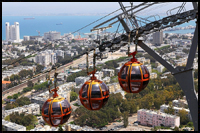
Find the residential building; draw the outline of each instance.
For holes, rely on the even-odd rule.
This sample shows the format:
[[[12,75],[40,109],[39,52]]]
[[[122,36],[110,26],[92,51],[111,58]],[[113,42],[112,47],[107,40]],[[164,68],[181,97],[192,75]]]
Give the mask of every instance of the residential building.
[[[77,125],[72,124],[68,124],[65,126],[67,132],[68,131],[92,131],[94,130],[90,129],[86,126],[85,127],[81,127]]]
[[[183,107],[184,108],[188,106],[188,104],[186,100],[184,99],[179,99],[177,100],[173,100],[172,102],[173,106],[178,107]]]
[[[114,76],[114,70],[112,69],[102,69],[103,75],[104,77],[109,76],[110,77]]]
[[[29,41],[30,40],[30,36],[24,36],[23,42],[24,41]]]
[[[113,83],[111,84],[107,84],[107,86],[109,90],[110,93],[113,93],[118,90],[121,90],[121,85],[120,87],[119,83]]]
[[[102,81],[105,83],[110,83],[110,77],[105,77]]]
[[[168,114],[164,113],[162,113],[159,111],[156,112],[156,111],[149,110],[145,109],[141,109],[137,111],[137,119],[140,123],[141,125],[156,126],[162,126],[173,127],[177,126],[178,128],[180,124],[180,117],[178,116]]]
[[[35,128],[30,130],[31,131],[58,131],[59,127],[52,127],[48,125],[44,125],[46,126],[40,127],[42,126],[36,127]]]
[[[50,32],[45,32],[44,35],[44,40],[48,40],[51,41],[61,39],[61,33],[60,32],[52,31],[48,31]]]
[[[158,32],[160,31],[158,31],[154,33],[153,36],[153,44],[158,45],[164,44],[163,43],[163,31]]]
[[[2,124],[6,131],[26,131],[26,127],[18,124],[7,121],[6,122],[3,118],[2,120]]]
[[[90,77],[85,77],[82,76],[75,78],[75,81],[77,86],[81,84],[84,84],[88,79],[89,81]]]
[[[43,51],[39,53],[35,56],[35,60],[37,64],[38,62],[41,66],[42,65],[46,67],[51,63],[53,65],[57,62],[56,53],[55,53],[51,50],[45,50],[47,51]]]
[[[155,63],[155,67],[159,67],[157,66],[161,65],[157,60]]]
[[[152,74],[152,69],[151,64],[147,64],[144,66],[146,66],[150,74],[151,72]]]
[[[157,73],[150,73],[150,79],[153,79],[157,78]]]
[[[56,56],[62,56],[60,57],[64,58],[64,51],[62,50],[57,50],[53,51],[56,53]]]
[[[191,113],[190,115],[190,110],[188,109],[178,107],[174,107],[173,105],[174,113],[176,115],[178,115],[179,111],[183,109],[184,110],[188,113],[187,116],[190,120],[192,120]],[[165,109],[168,109],[169,105],[166,105],[164,104],[160,106],[160,111],[163,112],[164,112]]]
[[[163,65],[159,65],[157,68],[157,71],[161,73],[162,73],[162,72],[165,67]]]
[[[144,64],[145,63],[151,64],[150,63],[150,59],[145,59],[145,57],[139,57],[141,58],[137,58],[137,59],[139,62]]]
[[[4,115],[3,113],[2,116],[3,118],[15,112],[18,112],[19,114],[22,113],[35,115],[40,114],[40,108],[39,104],[35,103],[32,103],[32,104],[21,106],[23,107],[18,107],[13,109],[7,110],[4,111]]]

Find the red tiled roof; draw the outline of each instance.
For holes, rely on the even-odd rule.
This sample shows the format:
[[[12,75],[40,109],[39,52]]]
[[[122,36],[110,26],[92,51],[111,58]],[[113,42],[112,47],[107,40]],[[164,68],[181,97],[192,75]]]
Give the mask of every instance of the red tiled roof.
[[[11,81],[2,81],[2,85],[3,84],[11,83]]]

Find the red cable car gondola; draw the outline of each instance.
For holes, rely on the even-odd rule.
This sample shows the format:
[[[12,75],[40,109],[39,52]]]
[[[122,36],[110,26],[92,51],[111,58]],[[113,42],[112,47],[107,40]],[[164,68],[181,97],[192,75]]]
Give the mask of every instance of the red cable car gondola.
[[[70,117],[72,109],[69,103],[66,99],[62,97],[57,94],[58,86],[57,88],[55,84],[55,88],[52,90],[49,89],[50,94],[51,93],[54,92],[53,97],[49,98],[43,105],[42,110],[42,116],[45,122],[51,126],[56,127],[59,125],[61,125],[67,122]],[[54,83],[56,84],[56,77]],[[50,85],[49,83],[49,87],[50,89]]]
[[[96,71],[95,68],[95,50],[94,52],[94,70],[92,72],[88,73],[88,75],[92,74],[92,75],[91,79],[85,82],[81,88],[79,92],[79,97],[81,102],[83,106],[89,110],[98,110],[104,106],[107,102],[109,97],[109,90],[104,82],[101,81],[97,79],[96,78],[94,75]],[[88,52],[87,54],[87,65],[88,63]],[[87,70],[88,72],[88,68],[87,66]]]
[[[149,81],[150,77],[149,71],[148,71],[147,67],[142,64],[143,63],[138,62],[135,56],[137,52],[137,42],[136,45],[136,51],[128,55],[132,55],[133,57],[130,61],[126,62],[121,68],[118,74],[118,79],[119,83],[123,90],[129,93],[138,93],[144,89],[147,85]],[[130,36],[129,37],[130,39]]]

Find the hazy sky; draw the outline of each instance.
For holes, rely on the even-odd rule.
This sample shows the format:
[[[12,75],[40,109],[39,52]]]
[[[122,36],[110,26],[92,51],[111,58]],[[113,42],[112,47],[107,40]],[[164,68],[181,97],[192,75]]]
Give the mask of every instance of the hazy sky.
[[[116,10],[120,8],[119,3],[117,2],[2,2],[2,14],[3,16],[10,15],[33,15],[50,14],[55,13],[53,14],[66,13],[86,13],[84,14],[91,13],[109,13]],[[183,3],[181,2],[177,2],[171,3],[173,2],[169,3],[166,3],[153,6],[150,7],[140,12],[146,13],[148,10],[148,14],[150,12],[159,14],[162,13],[166,14],[166,11],[175,7],[179,6]],[[186,5],[186,10],[189,10],[193,8],[191,2],[187,2]],[[129,2],[124,2],[122,3],[126,6],[130,6]],[[143,2],[133,2],[135,6]]]

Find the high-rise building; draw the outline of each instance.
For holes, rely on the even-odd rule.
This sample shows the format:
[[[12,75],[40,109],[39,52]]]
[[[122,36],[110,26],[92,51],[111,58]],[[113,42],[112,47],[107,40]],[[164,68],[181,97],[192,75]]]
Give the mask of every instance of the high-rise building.
[[[18,22],[14,22],[14,25],[9,25],[9,22],[7,22],[5,23],[6,27],[6,41],[19,42],[20,40],[19,23]]]
[[[154,33],[153,36],[153,44],[158,45],[164,44],[163,43],[163,31],[158,32],[160,31],[158,31]]]
[[[10,22],[7,22],[5,23],[6,27],[6,41],[8,41],[10,37],[9,26],[10,28],[9,23]]]

